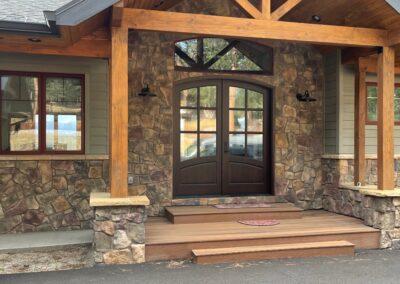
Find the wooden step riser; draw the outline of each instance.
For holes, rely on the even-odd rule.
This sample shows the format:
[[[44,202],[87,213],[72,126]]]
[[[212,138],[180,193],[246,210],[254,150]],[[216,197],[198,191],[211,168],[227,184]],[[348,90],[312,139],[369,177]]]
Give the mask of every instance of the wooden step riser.
[[[197,215],[174,216],[167,211],[166,215],[169,221],[174,224],[193,224],[198,223],[221,222],[226,222],[244,220],[254,220],[277,219],[297,219],[302,218],[303,211],[298,211],[292,212],[282,211],[284,212],[279,212],[241,213],[233,213]]]
[[[146,261],[153,261],[177,259],[190,259],[192,256],[192,250],[195,249],[222,248],[248,246],[272,245],[285,244],[302,243],[319,242],[344,240],[353,243],[356,249],[375,249],[380,247],[380,232],[367,232],[363,233],[349,233],[326,235],[296,236],[292,237],[265,238],[257,239],[229,240],[187,243],[167,244],[146,244]]]
[[[240,253],[234,254],[213,255],[209,256],[200,256],[194,257],[194,262],[198,264],[231,263],[249,261],[277,259],[298,258],[314,257],[331,256],[354,256],[354,247],[348,246],[350,247],[342,247],[320,248],[312,248],[289,250],[259,252]]]

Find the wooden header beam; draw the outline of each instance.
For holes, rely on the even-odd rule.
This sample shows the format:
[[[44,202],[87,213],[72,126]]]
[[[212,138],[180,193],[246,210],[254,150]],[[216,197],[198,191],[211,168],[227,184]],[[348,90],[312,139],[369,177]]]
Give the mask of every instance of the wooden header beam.
[[[205,15],[160,11],[124,8],[123,21],[122,25],[128,28],[133,29],[151,31],[181,33],[201,35],[207,35],[227,37],[280,40],[329,45],[360,46],[385,46],[387,38],[387,30],[325,25],[274,21],[265,19],[250,19]]]
[[[0,52],[18,53],[27,54],[48,55],[71,56],[85,57],[100,58],[109,58],[111,55],[111,44],[110,40],[96,40],[83,38],[77,42],[70,46],[66,47],[55,47],[33,44],[28,43],[23,45],[10,43],[6,44],[4,43],[0,43]]]

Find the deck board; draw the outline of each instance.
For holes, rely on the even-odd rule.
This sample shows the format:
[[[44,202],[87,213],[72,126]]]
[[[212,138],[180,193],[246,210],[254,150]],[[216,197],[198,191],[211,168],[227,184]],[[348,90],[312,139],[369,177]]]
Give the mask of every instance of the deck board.
[[[343,233],[359,233],[378,232],[380,231],[364,225],[362,221],[358,219],[317,210],[316,212],[305,212],[302,219],[286,219],[280,220],[280,224],[276,226],[267,227],[247,226],[235,222],[203,223],[191,224],[173,224],[162,221],[153,221],[146,224],[146,244],[165,244],[199,242],[244,239],[269,238],[302,236],[315,235],[325,235]]]

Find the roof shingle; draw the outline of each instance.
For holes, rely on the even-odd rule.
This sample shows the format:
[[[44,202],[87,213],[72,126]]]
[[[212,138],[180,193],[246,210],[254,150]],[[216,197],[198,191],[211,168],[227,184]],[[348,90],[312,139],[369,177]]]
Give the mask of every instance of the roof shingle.
[[[42,24],[46,22],[44,16],[43,11],[47,10],[50,11],[54,11],[73,0],[0,0],[0,21],[7,21],[29,23],[35,23]]]

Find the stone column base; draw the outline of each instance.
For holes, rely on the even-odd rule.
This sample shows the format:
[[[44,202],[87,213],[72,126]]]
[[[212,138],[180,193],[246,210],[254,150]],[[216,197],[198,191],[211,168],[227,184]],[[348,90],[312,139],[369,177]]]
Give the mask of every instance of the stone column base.
[[[95,263],[114,264],[133,264],[145,262],[145,231],[144,222],[146,221],[145,206],[124,206],[120,207],[95,207],[94,234]]]

